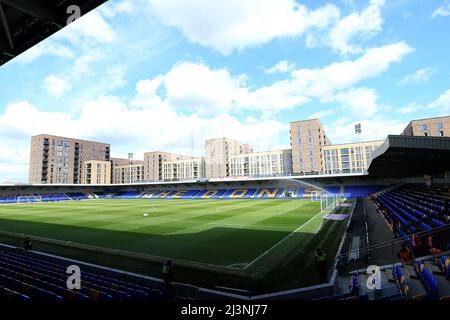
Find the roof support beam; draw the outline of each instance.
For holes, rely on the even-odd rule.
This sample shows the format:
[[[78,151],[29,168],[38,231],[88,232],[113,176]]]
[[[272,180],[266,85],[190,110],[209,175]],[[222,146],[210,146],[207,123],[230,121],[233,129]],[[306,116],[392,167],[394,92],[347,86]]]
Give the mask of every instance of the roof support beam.
[[[6,34],[10,47],[10,49],[14,49],[14,45],[11,34],[9,28],[7,20],[4,12],[2,3],[0,1],[0,19],[2,22],[3,29],[5,34]]]
[[[64,27],[59,24],[56,16],[47,10],[38,5],[34,4],[33,1],[13,0],[0,0],[0,2],[8,5],[29,15],[42,20],[48,20],[60,27]]]

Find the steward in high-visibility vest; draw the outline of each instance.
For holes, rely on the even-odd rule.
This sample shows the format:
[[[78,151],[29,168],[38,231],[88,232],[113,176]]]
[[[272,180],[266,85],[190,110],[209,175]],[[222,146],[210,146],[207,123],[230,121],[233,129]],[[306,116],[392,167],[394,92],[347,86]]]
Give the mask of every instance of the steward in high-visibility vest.
[[[323,283],[327,282],[327,258],[325,252],[321,249],[317,249],[315,255],[316,267],[318,274],[320,284],[321,283]]]
[[[26,239],[25,237],[24,244],[24,250],[27,251],[32,249],[32,243],[29,237],[27,237]]]
[[[167,284],[171,282],[173,278],[173,269],[171,260],[167,260],[169,261],[166,261],[162,269],[162,277],[163,279],[166,283]]]

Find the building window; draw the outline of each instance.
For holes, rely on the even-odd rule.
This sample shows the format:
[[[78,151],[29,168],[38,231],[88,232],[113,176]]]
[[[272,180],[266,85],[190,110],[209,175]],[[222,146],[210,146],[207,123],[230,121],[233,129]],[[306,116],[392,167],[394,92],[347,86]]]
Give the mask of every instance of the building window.
[[[420,124],[421,131],[427,131],[428,130],[428,126],[426,124],[422,124],[421,126]]]
[[[436,127],[438,130],[442,130],[443,128],[443,124],[442,123],[438,123],[437,122]]]

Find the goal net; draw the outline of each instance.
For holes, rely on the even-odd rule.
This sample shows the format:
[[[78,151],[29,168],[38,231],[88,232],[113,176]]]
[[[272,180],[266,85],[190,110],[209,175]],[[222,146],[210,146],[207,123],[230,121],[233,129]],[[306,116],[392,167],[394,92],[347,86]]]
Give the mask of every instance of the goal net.
[[[322,212],[327,213],[332,213],[336,208],[336,202],[337,198],[335,194],[329,193],[322,193],[320,196],[321,210]]]
[[[42,196],[19,196],[17,199],[19,204],[27,203],[31,203],[42,202]]]

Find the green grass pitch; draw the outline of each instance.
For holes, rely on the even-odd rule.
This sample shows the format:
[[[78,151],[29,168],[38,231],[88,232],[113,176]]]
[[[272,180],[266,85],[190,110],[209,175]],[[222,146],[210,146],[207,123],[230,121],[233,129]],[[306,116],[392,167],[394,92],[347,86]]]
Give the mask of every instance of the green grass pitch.
[[[320,203],[307,200],[89,200],[52,203],[42,203],[0,206],[0,230],[5,231],[121,250],[224,267],[244,269],[258,262],[261,258],[283,246],[295,234],[297,243],[299,234],[310,235],[317,232],[321,227],[323,220],[320,210]]]

